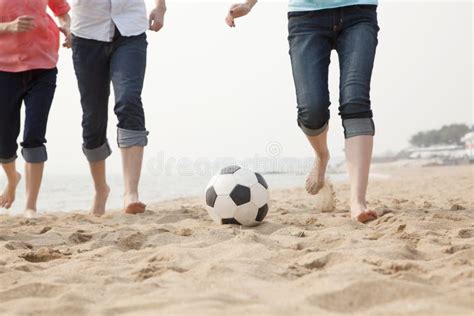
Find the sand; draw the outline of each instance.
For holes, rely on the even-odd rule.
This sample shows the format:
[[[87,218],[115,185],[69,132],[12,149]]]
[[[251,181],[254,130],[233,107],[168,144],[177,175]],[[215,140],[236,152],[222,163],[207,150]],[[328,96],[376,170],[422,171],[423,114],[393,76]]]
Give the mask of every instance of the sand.
[[[99,219],[85,214],[53,213],[34,220],[0,215],[0,314],[51,315],[342,315],[472,315],[474,310],[474,200],[474,166],[392,169],[392,178],[370,182],[369,204],[383,214],[380,218],[366,225],[351,221],[347,209],[348,184],[335,183],[337,205],[335,210],[319,208],[314,197],[308,196],[302,188],[272,191],[272,207],[265,223],[254,229],[214,225],[198,199],[182,199],[151,205],[144,215],[134,216],[113,212]]]

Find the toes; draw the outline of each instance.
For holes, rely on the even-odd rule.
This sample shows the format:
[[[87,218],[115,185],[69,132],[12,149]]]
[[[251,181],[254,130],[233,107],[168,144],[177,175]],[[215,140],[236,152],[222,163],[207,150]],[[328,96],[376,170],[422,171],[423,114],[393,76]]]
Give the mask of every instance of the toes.
[[[365,212],[374,218],[375,219],[379,218],[378,217],[378,216],[377,212],[370,210],[367,212]]]
[[[308,188],[307,189],[308,193],[312,195],[317,195],[322,188],[324,186],[318,183],[314,183]]]
[[[13,202],[11,201],[9,201],[5,203],[4,208],[6,209],[10,209],[12,205]]]
[[[130,214],[135,214],[144,213],[146,209],[146,205],[143,203],[139,202],[135,202],[128,205],[124,210],[125,213]]]
[[[354,218],[358,219],[356,220],[362,223],[366,223],[370,221],[374,220],[378,217],[376,212],[372,211],[365,211],[367,212],[362,212]]]

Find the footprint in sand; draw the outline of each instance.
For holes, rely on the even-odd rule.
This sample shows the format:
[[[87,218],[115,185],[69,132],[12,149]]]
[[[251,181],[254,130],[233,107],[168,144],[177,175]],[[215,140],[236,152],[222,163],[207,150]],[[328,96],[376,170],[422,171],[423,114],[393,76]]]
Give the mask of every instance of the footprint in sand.
[[[18,257],[22,258],[26,260],[33,263],[46,262],[53,260],[65,258],[67,258],[67,256],[66,256],[60,252],[60,251],[48,248],[40,248],[40,249],[23,254]]]
[[[30,244],[25,242],[19,241],[8,241],[10,242],[6,243],[4,247],[10,250],[27,249],[33,249],[33,245]]]
[[[395,262],[391,262],[393,263],[381,264],[381,268],[377,268],[373,270],[375,271],[382,274],[389,275],[396,274],[400,272],[405,272],[409,271],[412,272],[416,272],[417,274],[425,272],[421,267],[413,263],[409,262],[401,262],[399,263]]]
[[[138,232],[132,234],[118,240],[118,244],[119,248],[125,251],[132,250],[138,250],[142,247],[146,240],[146,238],[142,233]]]
[[[138,281],[143,281],[147,279],[159,276],[167,272],[171,271],[179,273],[183,273],[188,271],[188,270],[178,267],[173,266],[169,267],[158,266],[154,265],[149,265],[146,267],[141,269],[133,274],[135,275],[135,279]]]
[[[462,229],[458,232],[458,236],[461,238],[472,238],[474,235],[474,229]]]
[[[69,236],[69,241],[74,242],[72,243],[78,244],[87,242],[92,239],[92,235],[90,234],[88,234],[81,230],[78,230]]]
[[[468,244],[463,244],[465,245],[456,245],[448,247],[445,249],[445,253],[449,254],[453,254],[459,251],[470,249],[472,248],[472,245]]]
[[[330,262],[335,261],[334,258],[340,256],[335,253],[327,253],[322,255],[318,253],[310,253],[297,261],[293,264],[289,265],[287,271],[285,271],[284,275],[289,276],[300,277],[313,272],[315,270],[321,270],[327,267]]]
[[[463,206],[459,204],[453,204],[450,209],[450,211],[457,211],[464,210],[467,209]]]
[[[46,226],[42,228],[38,233],[39,234],[43,234],[51,230],[52,228],[53,227]]]

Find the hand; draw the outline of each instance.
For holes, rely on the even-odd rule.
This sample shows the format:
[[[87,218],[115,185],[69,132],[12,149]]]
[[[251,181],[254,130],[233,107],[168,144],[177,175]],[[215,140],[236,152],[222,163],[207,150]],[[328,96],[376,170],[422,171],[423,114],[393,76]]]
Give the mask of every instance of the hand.
[[[164,18],[166,10],[166,7],[162,6],[158,6],[150,13],[149,20],[149,29],[152,31],[157,32],[163,28],[164,24]]]
[[[58,29],[64,34],[65,38],[63,45],[63,47],[67,48],[71,48],[72,46],[72,34],[70,30],[69,26],[62,26]]]
[[[27,32],[31,31],[36,27],[35,18],[31,16],[20,16],[15,20],[7,24],[7,31],[10,32],[14,33],[23,32]]]
[[[246,15],[251,11],[252,7],[250,4],[246,3],[241,3],[243,4],[236,4],[232,5],[225,20],[226,20],[227,25],[230,27],[235,27],[235,19]]]

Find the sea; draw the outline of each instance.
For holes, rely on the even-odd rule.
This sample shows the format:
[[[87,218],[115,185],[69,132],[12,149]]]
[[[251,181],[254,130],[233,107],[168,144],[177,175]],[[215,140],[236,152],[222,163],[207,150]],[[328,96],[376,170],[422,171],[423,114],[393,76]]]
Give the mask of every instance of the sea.
[[[87,172],[80,174],[58,174],[50,173],[46,170],[43,181],[38,204],[38,212],[65,212],[88,211],[91,205],[94,194],[92,179]],[[152,203],[179,198],[198,197],[204,198],[204,192],[207,185],[214,173],[194,173],[188,174],[179,172],[174,174],[146,172],[146,168],[140,179],[140,199],[146,203]],[[261,172],[268,184],[270,189],[279,189],[303,187],[306,179],[307,169],[303,172]],[[123,192],[123,179],[120,173],[107,174],[108,183],[111,189],[107,209],[120,209],[123,204],[122,196]],[[7,211],[0,209],[0,214],[7,214],[16,215],[21,214],[24,208],[25,199],[24,178],[17,189],[16,200],[12,208]],[[329,171],[328,178],[335,183],[348,180],[348,175],[343,172]],[[2,189],[6,182],[3,174],[0,178],[0,185]],[[380,178],[385,175],[372,175]],[[310,166],[306,167],[309,171]]]

